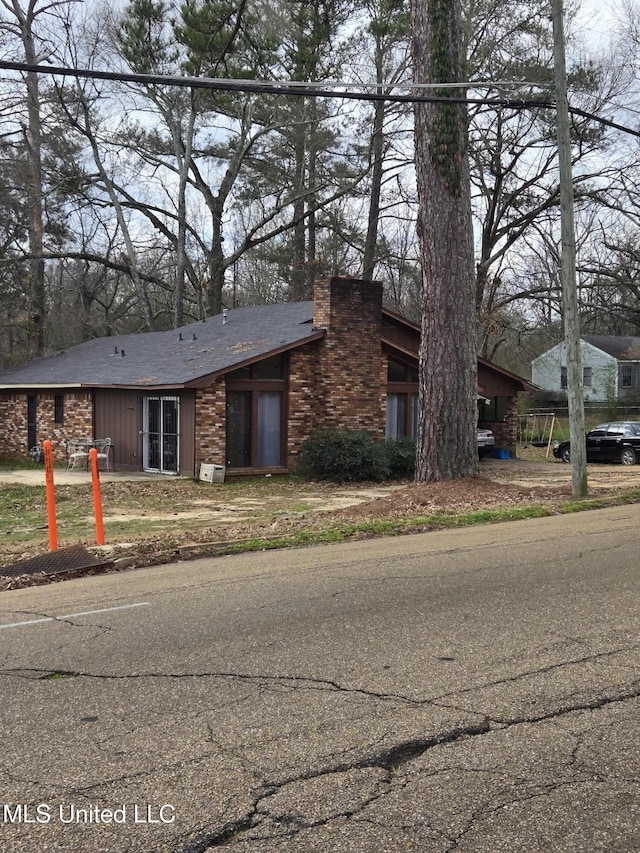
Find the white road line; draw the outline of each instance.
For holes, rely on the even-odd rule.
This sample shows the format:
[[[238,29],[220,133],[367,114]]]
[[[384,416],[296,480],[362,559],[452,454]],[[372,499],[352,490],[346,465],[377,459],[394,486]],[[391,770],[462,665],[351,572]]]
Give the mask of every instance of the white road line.
[[[140,607],[149,606],[151,602],[141,602],[107,608],[62,615],[57,617],[45,617],[38,619],[0,625],[0,630],[5,629],[56,621],[65,620],[77,617],[86,616]]]

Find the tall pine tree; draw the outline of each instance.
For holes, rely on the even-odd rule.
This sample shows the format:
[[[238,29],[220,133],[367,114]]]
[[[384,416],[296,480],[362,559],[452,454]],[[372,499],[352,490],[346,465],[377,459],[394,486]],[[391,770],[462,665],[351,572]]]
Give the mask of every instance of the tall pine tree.
[[[446,102],[452,93],[447,87],[433,92],[443,101],[417,104],[415,114],[415,160],[419,201],[418,230],[422,268],[418,435],[416,477],[418,481],[435,481],[476,474],[478,461],[476,432],[477,402],[476,317],[474,294],[474,262],[467,141],[467,120],[465,104]],[[461,49],[460,0],[412,0],[412,47],[415,82],[456,83],[462,80],[464,64]],[[464,95],[463,86],[454,93]]]

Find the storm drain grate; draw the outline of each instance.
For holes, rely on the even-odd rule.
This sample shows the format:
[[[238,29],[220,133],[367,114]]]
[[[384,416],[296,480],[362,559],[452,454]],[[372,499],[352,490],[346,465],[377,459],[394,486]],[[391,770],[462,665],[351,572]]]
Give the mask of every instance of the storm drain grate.
[[[23,560],[0,569],[0,576],[15,578],[30,575],[42,574],[51,575],[62,575],[68,573],[76,573],[86,570],[105,569],[113,567],[113,560],[97,557],[82,546],[74,546],[68,548],[56,550],[43,555]]]

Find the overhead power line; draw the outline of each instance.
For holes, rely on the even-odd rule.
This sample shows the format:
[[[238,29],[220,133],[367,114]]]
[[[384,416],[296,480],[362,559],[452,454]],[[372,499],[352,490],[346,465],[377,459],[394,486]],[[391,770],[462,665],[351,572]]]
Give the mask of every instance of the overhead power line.
[[[147,86],[163,86],[256,94],[285,95],[374,102],[403,103],[440,103],[481,105],[525,110],[530,109],[555,109],[556,103],[555,98],[541,97],[520,98],[494,97],[444,96],[426,93],[434,89],[503,88],[508,85],[531,86],[539,85],[530,82],[510,83],[502,81],[497,83],[467,82],[462,83],[392,84],[389,89],[406,88],[412,91],[407,94],[381,90],[386,88],[384,84],[349,84],[341,82],[326,83],[290,81],[285,82],[228,79],[139,73],[42,65],[0,60],[0,69],[11,71],[100,80],[135,83]],[[640,138],[640,131],[618,123],[610,119],[570,106],[569,113]]]
[[[551,108],[555,105],[553,99],[477,98],[433,95],[429,94],[401,94],[379,91],[386,88],[384,84],[359,84],[282,81],[234,80],[230,79],[151,74],[74,68],[59,66],[38,65],[0,60],[0,68],[14,71],[124,82],[131,82],[149,86],[158,85],[245,93],[334,98],[365,101],[383,101],[397,103],[444,102],[458,104],[488,104],[525,108],[534,106]],[[430,88],[437,89],[452,88],[465,89],[477,84],[466,83],[444,84],[407,84],[411,88]],[[378,91],[351,91],[350,85],[355,85],[360,90],[369,86],[375,87]],[[395,84],[390,88],[398,88]]]
[[[638,130],[616,122],[611,119],[608,119],[574,107],[569,106],[569,113],[575,116],[579,116],[587,119],[596,121],[603,125],[620,131],[633,136],[640,138],[640,131]]]

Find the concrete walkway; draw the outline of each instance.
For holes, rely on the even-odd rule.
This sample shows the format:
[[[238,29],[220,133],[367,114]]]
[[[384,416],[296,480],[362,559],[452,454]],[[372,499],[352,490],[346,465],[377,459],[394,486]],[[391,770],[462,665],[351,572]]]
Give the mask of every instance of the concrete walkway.
[[[13,485],[36,486],[45,484],[44,466],[27,469],[0,470],[0,485]],[[76,469],[54,468],[54,481],[56,485],[69,485],[91,483],[91,471]],[[138,472],[100,471],[100,482],[127,481],[143,481],[157,479],[166,475]]]

